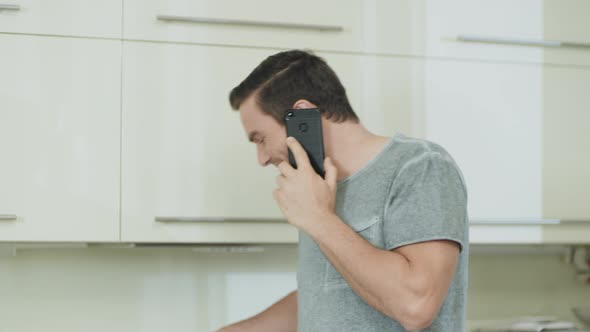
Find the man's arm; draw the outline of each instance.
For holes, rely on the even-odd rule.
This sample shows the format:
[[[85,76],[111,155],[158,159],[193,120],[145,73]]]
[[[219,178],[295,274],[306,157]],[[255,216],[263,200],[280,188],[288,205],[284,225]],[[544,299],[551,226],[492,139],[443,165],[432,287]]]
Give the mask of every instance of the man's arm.
[[[458,261],[459,251],[459,244],[452,241],[431,241],[407,245],[391,251],[379,249],[373,246],[338,218],[335,214],[324,223],[322,229],[311,235],[322,251],[354,291],[370,305],[384,314],[401,323],[408,331],[417,331],[430,326],[436,317],[450,287]]]
[[[290,332],[297,332],[297,291],[293,291],[288,295],[283,298],[264,311],[257,315],[250,318],[222,328],[219,332],[236,332],[265,331]]]

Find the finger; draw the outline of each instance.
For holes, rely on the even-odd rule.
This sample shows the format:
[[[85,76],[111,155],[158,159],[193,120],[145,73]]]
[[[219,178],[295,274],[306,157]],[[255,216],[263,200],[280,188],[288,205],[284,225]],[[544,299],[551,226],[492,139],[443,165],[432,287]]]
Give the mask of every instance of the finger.
[[[282,210],[283,210],[283,194],[280,189],[275,189],[273,192],[273,197],[278,207]]]
[[[275,180],[276,184],[278,188],[279,189],[283,188],[286,178],[282,175],[278,175]]]
[[[337,182],[338,170],[329,157],[324,160],[325,177],[324,178],[325,180],[328,184],[333,193],[336,193],[337,187]]]
[[[288,177],[294,174],[295,170],[288,162],[284,161],[278,165],[279,172],[280,172],[282,176]]]
[[[287,137],[287,144],[293,155],[295,159],[298,169],[303,168],[312,168],[307,153],[298,141],[293,137]]]

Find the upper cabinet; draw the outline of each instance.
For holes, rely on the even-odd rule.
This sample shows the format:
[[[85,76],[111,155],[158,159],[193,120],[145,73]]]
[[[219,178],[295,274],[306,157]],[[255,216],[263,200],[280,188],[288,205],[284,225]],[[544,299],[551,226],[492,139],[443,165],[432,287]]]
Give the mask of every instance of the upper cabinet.
[[[8,35],[0,35],[0,154],[0,241],[54,241],[111,242],[119,240],[120,94],[120,66],[121,44],[115,41]]]
[[[590,3],[586,1],[571,0],[561,1],[527,0],[518,2],[507,0],[461,0],[439,1],[426,1],[426,7],[422,14],[426,23],[424,31],[424,55],[437,57],[515,62],[590,65],[590,23],[587,18],[590,14]],[[567,43],[585,44],[585,47],[575,46]]]
[[[79,0],[0,0],[0,147],[3,155],[0,176],[0,241],[159,242],[296,243],[297,231],[286,223],[272,198],[277,170],[258,166],[255,146],[247,141],[238,113],[229,109],[228,92],[268,56],[285,49],[306,48],[325,58],[344,84],[349,98],[364,125],[373,132],[388,136],[398,132],[429,139],[448,149],[464,173],[469,191],[469,217],[495,225],[504,221],[538,223],[551,219],[590,220],[590,169],[588,123],[590,69],[590,2],[581,0],[546,1],[540,0],[397,0],[257,1],[201,0]],[[503,232],[492,241],[541,242],[541,227],[523,229],[508,241]],[[483,227],[473,239],[489,240],[490,229]]]
[[[546,217],[574,221],[586,221],[590,223],[590,87],[590,67],[585,68],[549,66],[543,69],[542,95],[543,123],[544,136],[542,145],[543,149],[543,212]]]
[[[543,219],[542,206],[542,123],[543,113],[542,68],[537,66],[455,61],[428,60],[425,65],[425,99],[426,137],[446,148],[456,160],[465,177],[469,199],[469,215],[472,220],[499,222],[506,221],[534,221],[539,222]]]
[[[311,0],[289,1],[260,0],[247,2],[226,0],[213,1],[209,0],[184,1],[175,0],[125,0],[124,5],[124,35],[125,39],[261,47],[284,48],[306,48],[329,51],[385,52],[406,53],[418,50],[414,42],[419,33],[414,31],[423,29],[422,22],[414,20],[422,6],[409,1],[386,1],[338,0],[316,1]],[[232,49],[226,50],[231,55]]]
[[[543,58],[543,49],[538,47],[526,47],[494,43],[474,43],[460,41],[463,37],[474,38],[531,39],[538,40],[543,38],[543,0],[528,0],[515,2],[508,0],[460,0],[438,1],[426,1],[426,7],[423,13],[426,24],[424,38],[425,46],[424,53],[430,56],[464,59],[480,59],[501,61],[542,62]]]
[[[215,241],[215,234],[228,241],[247,241],[248,236],[253,236],[258,240],[281,241],[275,232],[267,230],[274,228],[283,229],[289,225],[266,221],[267,228],[245,227],[256,234],[242,233],[244,227],[203,229],[200,225],[223,218],[240,219],[266,219],[279,220],[281,215],[272,198],[276,172],[269,167],[265,170],[257,164],[255,146],[249,142],[240,122],[239,113],[232,111],[228,101],[229,91],[269,52],[260,50],[233,50],[221,47],[196,46],[126,42],[124,46],[123,79],[123,118],[122,237],[124,241],[186,242]]]
[[[49,1],[43,0],[0,0],[0,32],[51,35],[114,38],[121,38],[122,0],[53,0]]]
[[[231,110],[228,100],[229,91],[245,78],[251,70],[269,55],[278,51],[247,48],[124,42],[123,107],[122,240],[136,242],[296,242],[296,231],[285,222],[272,197],[272,191],[276,188],[275,177],[279,174],[273,166],[262,168],[257,162],[255,146],[249,142],[241,124],[239,113]],[[383,134],[409,130],[411,105],[403,88],[396,92],[384,87],[386,82],[391,87],[409,84],[413,66],[405,60],[332,54],[325,54],[326,58],[342,78],[354,105],[371,128]]]
[[[544,1],[544,36],[546,40],[550,40],[581,44],[580,47],[549,47],[544,49],[544,62],[552,64],[560,64],[590,65],[590,19],[590,2],[583,0],[547,1]]]
[[[520,64],[427,60],[425,66],[425,109],[426,137],[446,147],[456,159],[464,174],[469,192],[469,210],[472,220],[546,223],[552,220],[573,221],[590,221],[590,154],[589,117],[590,101],[588,90],[590,83],[590,69],[564,66],[535,66]]]
[[[515,2],[508,0],[452,0],[443,2],[432,0],[346,0],[281,2],[270,0],[260,0],[247,2],[199,0],[195,1],[125,0],[124,5],[124,35],[125,39],[190,43],[281,48],[309,48],[320,51],[339,51],[383,54],[534,63],[590,64],[590,49],[545,42],[552,41],[590,43],[590,36],[582,32],[590,31],[590,3],[577,0],[554,1],[532,0]]]

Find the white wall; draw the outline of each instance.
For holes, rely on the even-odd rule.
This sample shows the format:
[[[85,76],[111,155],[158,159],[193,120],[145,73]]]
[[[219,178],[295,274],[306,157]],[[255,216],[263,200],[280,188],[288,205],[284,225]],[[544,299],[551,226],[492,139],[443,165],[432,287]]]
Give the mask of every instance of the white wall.
[[[188,248],[144,248],[20,249],[15,257],[6,254],[0,258],[0,331],[36,332],[41,330],[66,332],[93,331],[158,332],[164,330],[179,332],[190,331],[209,331],[223,324],[245,318],[262,310],[296,287],[295,269],[297,260],[296,248],[292,246],[266,246],[263,252],[243,253],[209,253],[195,252]],[[507,250],[503,253],[483,254],[472,247],[474,253],[471,257],[468,306],[469,327],[491,319],[502,319],[526,315],[554,315],[563,319],[574,320],[570,310],[572,306],[590,304],[590,286],[577,282],[572,266],[565,263],[562,255],[506,254]]]
[[[478,248],[472,247],[472,254],[470,258],[468,302],[468,326],[479,326],[478,323],[493,320],[501,320],[524,316],[554,316],[560,319],[581,323],[577,321],[571,310],[575,306],[590,306],[590,284],[585,284],[577,280],[574,267],[566,262],[566,255],[562,254],[550,247],[538,246],[519,251],[520,245],[509,249],[504,248],[500,254],[497,248],[490,253],[478,253]],[[546,251],[555,252],[551,254],[539,254]]]
[[[32,332],[37,331],[124,331],[128,332],[173,331],[209,331],[223,324],[245,318],[258,312],[296,288],[296,250],[292,247],[265,247],[263,252],[249,253],[197,253],[188,248],[157,249],[150,248],[122,249],[91,248],[87,249],[50,249],[18,250],[16,257],[0,257],[0,331]]]

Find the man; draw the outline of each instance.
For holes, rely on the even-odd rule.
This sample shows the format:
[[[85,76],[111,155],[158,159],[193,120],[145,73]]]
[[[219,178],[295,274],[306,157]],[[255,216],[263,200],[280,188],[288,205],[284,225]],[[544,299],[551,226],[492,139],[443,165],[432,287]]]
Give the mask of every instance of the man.
[[[240,84],[230,93],[230,104],[239,112],[243,126],[250,141],[256,144],[259,163],[263,166],[274,165],[280,170],[273,196],[287,220],[299,230],[299,244],[298,289],[263,312],[247,320],[226,327],[221,331],[434,331],[455,332],[464,330],[467,279],[468,232],[466,207],[467,194],[461,173],[449,154],[441,147],[428,141],[409,138],[399,134],[392,137],[381,137],[370,132],[362,126],[349,103],[344,89],[336,75],[322,59],[308,52],[295,50],[276,54],[267,58]],[[283,118],[288,109],[318,108],[321,112],[326,159],[324,164],[326,172],[324,179],[315,173],[304,150],[294,138],[287,138]],[[288,162],[288,148],[293,152],[298,166],[295,170]]]

